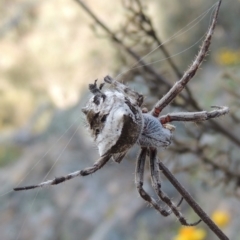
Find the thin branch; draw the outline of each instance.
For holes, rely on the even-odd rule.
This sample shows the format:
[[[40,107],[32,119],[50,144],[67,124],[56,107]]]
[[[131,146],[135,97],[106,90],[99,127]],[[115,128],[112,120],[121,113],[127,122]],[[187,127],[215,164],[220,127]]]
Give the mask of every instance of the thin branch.
[[[166,59],[173,71],[179,80],[183,75],[183,73],[179,70],[177,66],[172,59],[171,56],[163,43],[158,36],[155,29],[154,28],[151,20],[145,13],[143,9],[144,9],[140,0],[135,0],[136,3],[138,7],[138,9],[134,9],[134,4],[133,4],[125,9],[129,10],[132,14],[133,16],[129,18],[131,19],[141,19],[137,22],[136,23],[139,28],[141,32],[142,31],[148,36],[152,38],[161,50]],[[198,108],[199,106],[197,102],[193,96],[188,86],[184,86],[187,93],[189,100],[195,108]],[[138,43],[139,42],[139,38],[140,37],[135,34],[137,38]],[[124,29],[127,29],[127,26],[122,30],[125,31]]]
[[[80,4],[83,9],[95,20],[98,25],[99,25],[109,34],[113,41],[114,41],[117,43],[127,51],[133,58],[137,60],[139,64],[141,64],[144,68],[146,70],[154,75],[157,79],[163,83],[169,88],[171,87],[171,85],[163,76],[158,73],[150,66],[146,66],[146,62],[142,60],[140,56],[132,50],[125,45],[124,44],[106,25],[93,13],[83,1],[79,0],[74,0],[79,4]]]
[[[203,222],[205,222],[208,227],[218,236],[220,240],[229,240],[229,239],[217,226],[209,217],[198,204],[192,197],[189,193],[180,183],[168,169],[160,160],[159,163],[159,167],[162,172],[165,176],[171,183],[182,196],[186,201],[192,208],[197,215],[201,218]]]
[[[191,152],[189,153],[195,154],[195,155],[199,160],[199,161],[211,166],[214,170],[218,170],[222,172],[225,176],[224,179],[234,181],[237,186],[240,179],[240,174],[238,170],[239,169],[237,165],[233,165],[232,170],[231,167],[231,163],[233,162],[230,155],[231,149],[229,149],[229,152],[225,159],[226,161],[225,160],[226,165],[225,166],[218,161],[214,161],[207,157],[207,154],[204,154],[204,151],[205,147],[200,147],[196,148],[196,149],[188,145],[184,145],[180,143],[182,142],[175,140],[174,138],[175,146],[170,148],[172,151],[178,154],[187,153]],[[219,153],[212,158],[216,159],[223,154],[227,154],[223,150],[217,152]]]

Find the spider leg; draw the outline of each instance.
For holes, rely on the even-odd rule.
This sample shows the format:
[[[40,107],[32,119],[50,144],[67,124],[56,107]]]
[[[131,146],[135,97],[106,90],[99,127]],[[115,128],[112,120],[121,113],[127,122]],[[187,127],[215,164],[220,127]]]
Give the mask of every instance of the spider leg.
[[[160,170],[158,164],[157,151],[154,147],[154,149],[150,149],[150,160],[151,178],[153,187],[155,191],[162,201],[166,203],[167,204],[178,219],[182,225],[187,226],[194,226],[200,223],[201,222],[201,218],[199,221],[192,223],[188,223],[186,219],[185,219],[180,211],[179,212],[178,206],[175,205],[172,201],[161,189],[161,185],[159,173]]]
[[[27,186],[14,188],[14,192],[15,191],[27,190],[36,188],[41,187],[52,185],[56,185],[63,182],[74,178],[80,176],[86,176],[95,172],[101,168],[108,162],[111,157],[111,155],[107,155],[102,157],[91,167],[81,170],[76,171],[69,174],[65,176],[54,178],[56,179],[46,181],[38,184],[36,185]]]
[[[219,117],[228,113],[229,112],[229,108],[225,106],[213,106],[211,107],[216,109],[214,110],[209,112],[205,111],[197,112],[184,112],[172,113],[165,115],[159,117],[160,122],[163,124],[174,121],[189,121],[198,122],[207,120],[213,118]]]
[[[113,162],[114,161],[118,163],[120,163],[123,159],[127,153],[128,151],[127,149],[127,151],[115,154],[112,155]]]
[[[155,190],[156,183],[158,185],[161,190],[161,184],[160,173],[160,169],[156,165],[157,163],[151,160],[151,151],[148,152],[150,156],[150,161],[151,177],[152,185]],[[178,202],[177,206],[178,208],[181,204],[184,198],[182,196],[179,202]],[[156,192],[159,198],[162,200],[162,199],[157,192]]]
[[[202,45],[194,61],[179,81],[177,81],[167,93],[166,95],[165,95],[159,100],[151,111],[151,114],[156,117],[158,117],[160,113],[177,95],[183,90],[186,85],[193,77],[197,71],[201,64],[208,51],[211,41],[212,36],[214,31],[218,15],[219,9],[221,4],[221,0],[220,0],[216,9],[214,15],[213,19]]]
[[[142,149],[139,156],[137,160],[136,171],[135,182],[139,193],[142,198],[153,206],[161,215],[165,216],[169,216],[172,212],[170,209],[168,210],[163,209],[157,202],[157,201],[150,196],[143,188],[144,169],[146,156],[148,151],[147,148],[142,148]]]

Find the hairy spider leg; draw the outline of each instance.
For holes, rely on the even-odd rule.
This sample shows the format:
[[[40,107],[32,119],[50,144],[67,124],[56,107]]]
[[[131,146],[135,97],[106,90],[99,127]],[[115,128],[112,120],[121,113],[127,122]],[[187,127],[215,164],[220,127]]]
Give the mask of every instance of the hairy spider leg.
[[[152,185],[156,193],[162,201],[166,203],[167,204],[178,219],[181,224],[185,226],[195,226],[201,222],[201,219],[196,222],[192,223],[188,223],[186,219],[185,219],[180,211],[179,212],[178,206],[175,205],[172,201],[161,189],[161,182],[159,173],[160,171],[158,164],[157,151],[158,150],[154,148],[150,148],[150,155],[149,157],[150,161],[150,165],[151,177]]]
[[[161,111],[170,103],[171,103],[174,98],[183,90],[186,85],[193,77],[197,71],[206,55],[209,49],[209,48],[211,41],[212,36],[215,28],[221,2],[221,0],[220,0],[214,14],[214,16],[211,24],[205,38],[195,59],[191,65],[187,70],[179,81],[177,81],[167,93],[167,94],[162,97],[156,104],[152,110],[150,112],[153,116],[158,117]]]
[[[82,176],[86,176],[91,174],[95,172],[101,168],[108,162],[111,157],[111,155],[107,155],[102,157],[98,160],[97,160],[93,166],[85,169],[76,171],[69,174],[65,176],[58,177],[52,180],[50,180],[34,185],[27,186],[14,188],[13,190],[16,191],[27,190],[42,187],[53,185],[57,185],[58,184],[74,178],[77,177]]]
[[[205,111],[197,112],[184,112],[170,113],[159,117],[160,122],[163,124],[174,121],[182,121],[186,122],[189,121],[198,122],[208,120],[212,118],[216,118],[226,114],[229,112],[229,108],[225,106],[212,106],[212,108],[217,108],[214,110],[209,112]]]
[[[113,162],[114,161],[118,163],[120,163],[124,158],[128,151],[129,150],[126,151],[121,153],[115,154],[112,155]]]
[[[135,175],[135,183],[137,187],[137,189],[140,195],[145,201],[149,203],[162,215],[166,217],[170,215],[172,213],[172,209],[166,210],[158,204],[156,200],[149,195],[144,189],[143,186],[144,176],[144,172],[145,162],[148,150],[147,148],[141,148],[141,151],[137,159]],[[178,204],[178,206],[181,204],[183,199],[182,198]]]

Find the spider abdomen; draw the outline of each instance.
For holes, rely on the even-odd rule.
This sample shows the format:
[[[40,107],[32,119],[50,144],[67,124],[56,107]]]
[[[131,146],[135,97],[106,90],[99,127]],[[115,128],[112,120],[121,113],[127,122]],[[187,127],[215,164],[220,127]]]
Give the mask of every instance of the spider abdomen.
[[[134,145],[137,141],[142,131],[143,123],[142,115],[140,107],[136,104],[136,100],[126,94],[126,95],[121,92],[115,90],[102,92],[97,87],[95,84],[91,85],[90,84],[91,90],[94,95],[89,101],[83,111],[85,113],[89,128],[96,143],[101,157],[107,154],[113,154],[125,152]]]
[[[147,113],[143,115],[143,119],[144,123],[143,130],[138,140],[138,144],[143,147],[152,147],[157,148],[162,147],[166,147],[171,144],[172,134],[170,130],[163,127],[163,126],[158,119]]]

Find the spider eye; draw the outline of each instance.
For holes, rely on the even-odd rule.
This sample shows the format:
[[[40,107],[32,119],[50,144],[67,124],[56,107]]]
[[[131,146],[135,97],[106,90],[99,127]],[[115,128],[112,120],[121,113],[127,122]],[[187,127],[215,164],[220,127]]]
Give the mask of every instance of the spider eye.
[[[101,119],[101,121],[102,123],[106,121],[107,117],[109,114],[105,114]]]

